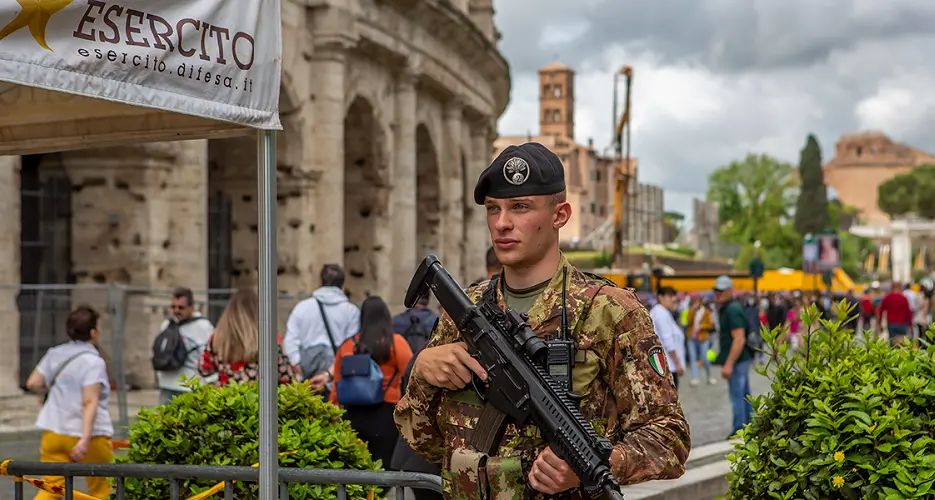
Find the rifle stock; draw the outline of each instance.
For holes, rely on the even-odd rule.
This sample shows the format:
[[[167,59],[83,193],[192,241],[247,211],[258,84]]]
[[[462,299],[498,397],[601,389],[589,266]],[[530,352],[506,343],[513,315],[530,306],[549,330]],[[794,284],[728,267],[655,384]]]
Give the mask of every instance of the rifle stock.
[[[484,392],[474,385],[479,396],[514,421],[517,426],[531,423],[537,426],[554,453],[572,468],[581,481],[584,489],[590,493],[601,490],[611,499],[624,499],[610,471],[609,460],[613,447],[609,440],[598,435],[576,406],[549,376],[543,367],[548,348],[520,315],[509,309],[505,312],[492,304],[474,304],[433,254],[423,260],[412,279],[405,298],[405,307],[411,307],[431,290],[457,327],[470,352],[489,373]]]

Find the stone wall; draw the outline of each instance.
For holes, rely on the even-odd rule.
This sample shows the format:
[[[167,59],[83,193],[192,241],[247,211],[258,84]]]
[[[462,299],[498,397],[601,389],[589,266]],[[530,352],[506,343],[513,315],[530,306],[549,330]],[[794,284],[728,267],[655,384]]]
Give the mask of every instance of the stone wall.
[[[230,236],[232,256],[232,287],[255,286],[258,259],[257,250],[258,229],[257,224],[257,151],[255,141],[245,138],[209,140],[208,151],[208,191],[213,192],[220,192],[230,201],[231,219]],[[288,261],[290,257],[281,253],[280,260]]]
[[[100,349],[112,374],[114,369],[115,335],[123,333],[123,362],[127,369],[127,383],[137,386],[151,386],[155,375],[148,369],[151,345],[165,316],[170,290],[178,285],[204,291],[207,285],[206,186],[207,168],[207,141],[192,141],[73,151],[57,155],[73,184],[72,261],[77,285],[114,283],[142,289],[139,293],[131,290],[125,295],[98,289],[77,289],[71,293],[73,305],[88,304],[102,313]],[[121,311],[112,308],[119,304],[123,307]],[[124,319],[122,323],[117,320],[117,313]]]
[[[12,285],[20,282],[20,247],[19,243],[20,225],[20,184],[19,180],[20,160],[19,156],[0,156],[0,212],[3,216],[0,220],[3,234],[8,235],[0,241],[0,282],[3,286],[0,290],[0,341],[5,346],[0,351],[0,395],[15,394],[19,386],[19,320],[19,314],[16,301],[18,289]]]
[[[346,286],[358,304],[368,293],[384,296],[394,312],[402,309],[402,299],[416,266],[429,252],[438,255],[452,274],[464,284],[484,274],[484,252],[489,244],[482,208],[472,204],[473,183],[488,161],[495,125],[509,98],[510,78],[507,64],[497,50],[492,4],[485,0],[440,1],[389,0],[361,7],[339,2],[283,2],[283,72],[280,108],[283,125],[277,146],[278,290],[304,295],[318,286],[318,272],[324,263],[344,264],[349,274]],[[208,198],[217,196],[230,202],[230,278],[234,288],[257,285],[257,148],[253,135],[227,139],[136,145],[61,153],[47,158],[49,165],[64,168],[73,184],[72,263],[78,284],[116,283],[132,286],[123,310],[113,310],[100,290],[72,292],[72,303],[88,302],[104,312],[102,352],[112,368],[118,312],[124,317],[125,363],[130,385],[153,386],[154,378],[148,362],[151,343],[167,310],[171,287],[182,285],[201,291],[208,287]],[[17,282],[18,266],[0,272],[9,282]],[[14,245],[7,249],[5,262],[16,262]],[[15,158],[0,166],[0,172],[11,173]],[[15,379],[5,367],[0,380]],[[18,341],[18,331],[3,338]],[[0,394],[10,391],[0,381]]]
[[[629,240],[638,245],[649,244],[662,245],[664,241],[664,213],[663,190],[657,186],[639,183],[633,183],[633,197],[629,207],[631,210],[628,216],[630,223],[628,229],[630,236]]]

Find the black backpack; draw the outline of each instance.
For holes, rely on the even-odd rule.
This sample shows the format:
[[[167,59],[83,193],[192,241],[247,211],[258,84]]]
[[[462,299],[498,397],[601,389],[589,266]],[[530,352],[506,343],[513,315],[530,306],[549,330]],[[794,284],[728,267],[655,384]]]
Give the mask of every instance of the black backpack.
[[[745,346],[755,355],[764,348],[765,344],[761,334],[761,327],[757,307],[742,306],[747,320],[747,326],[745,334]]]
[[[419,316],[410,313],[407,318],[411,321],[406,331],[401,334],[407,341],[414,356],[426,346],[438,321],[438,315],[434,322],[425,321]]]
[[[184,339],[180,332],[180,326],[202,318],[191,318],[180,322],[170,321],[168,325],[156,338],[152,347],[152,365],[155,371],[176,371],[180,369],[184,366],[189,353],[193,351],[186,348]]]

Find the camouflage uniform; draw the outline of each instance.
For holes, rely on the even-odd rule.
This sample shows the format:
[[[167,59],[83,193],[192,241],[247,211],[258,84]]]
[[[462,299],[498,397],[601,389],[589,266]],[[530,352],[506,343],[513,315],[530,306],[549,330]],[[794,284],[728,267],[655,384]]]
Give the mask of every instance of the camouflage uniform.
[[[573,372],[573,391],[583,396],[581,411],[599,433],[609,438],[615,447],[610,460],[613,475],[622,486],[651,480],[677,478],[683,474],[690,447],[690,433],[670,374],[665,363],[653,365],[651,358],[662,350],[648,313],[633,293],[578,271],[563,256],[559,267],[528,313],[530,324],[539,337],[548,338],[561,326],[563,267],[567,267],[567,318],[572,337],[577,343],[576,362]],[[411,377],[406,394],[396,406],[395,420],[402,436],[416,451],[430,461],[442,463],[445,497],[451,499],[481,498],[480,491],[490,491],[485,497],[494,500],[520,500],[529,471],[539,452],[547,446],[535,426],[517,427],[508,425],[496,456],[486,457],[469,445],[482,405],[470,385],[458,392],[432,386],[419,377]],[[449,316],[444,314],[436,327],[428,348],[458,341],[459,333]],[[468,288],[467,294],[475,303],[481,300],[487,281]],[[588,496],[579,488],[560,493],[559,498],[582,499]],[[502,291],[496,290],[501,309],[505,308]]]

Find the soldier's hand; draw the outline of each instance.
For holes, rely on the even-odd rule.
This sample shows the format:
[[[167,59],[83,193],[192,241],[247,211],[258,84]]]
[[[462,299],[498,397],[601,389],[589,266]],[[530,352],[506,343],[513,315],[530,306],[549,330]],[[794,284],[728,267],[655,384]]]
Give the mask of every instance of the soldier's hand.
[[[550,495],[556,494],[581,485],[580,480],[568,464],[553,453],[550,447],[546,447],[539,455],[534,462],[528,476],[529,484],[537,491]]]
[[[487,373],[478,361],[470,356],[464,343],[458,342],[424,349],[418,354],[413,369],[413,373],[433,386],[456,390],[464,387],[471,382],[472,372],[486,381]]]

